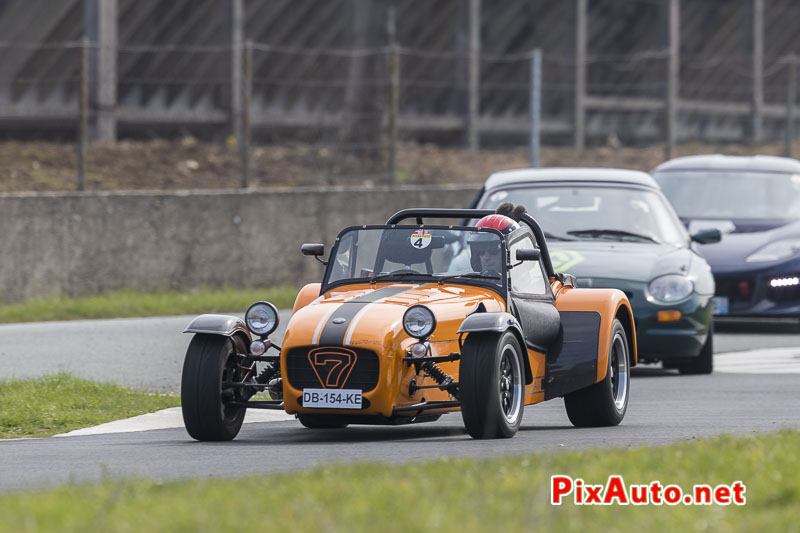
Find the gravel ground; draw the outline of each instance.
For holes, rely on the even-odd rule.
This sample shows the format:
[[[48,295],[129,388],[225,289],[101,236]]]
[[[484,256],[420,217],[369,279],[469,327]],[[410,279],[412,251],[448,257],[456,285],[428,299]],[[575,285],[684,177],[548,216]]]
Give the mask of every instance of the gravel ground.
[[[94,143],[88,148],[86,190],[127,190],[237,188],[240,183],[240,153],[234,140],[216,144],[185,137],[171,140],[160,139],[143,141],[126,140],[115,143]],[[254,145],[251,150],[250,185],[256,188],[276,186],[338,184],[373,184],[385,179],[385,150],[358,157],[329,145],[295,143]],[[397,180],[401,183],[481,183],[492,171],[529,166],[528,148],[482,150],[477,152],[428,144],[402,143],[397,150]],[[63,191],[76,189],[77,149],[73,143],[0,141],[0,192],[27,191]],[[543,147],[541,154],[542,166],[592,166],[629,168],[648,171],[664,160],[663,146],[636,148],[622,146],[613,138],[604,146],[592,147],[579,154],[570,148]],[[678,155],[705,153],[751,154],[758,153],[781,155],[785,149],[781,143],[761,146],[718,146],[694,144],[680,146]],[[800,153],[799,141],[794,153]]]

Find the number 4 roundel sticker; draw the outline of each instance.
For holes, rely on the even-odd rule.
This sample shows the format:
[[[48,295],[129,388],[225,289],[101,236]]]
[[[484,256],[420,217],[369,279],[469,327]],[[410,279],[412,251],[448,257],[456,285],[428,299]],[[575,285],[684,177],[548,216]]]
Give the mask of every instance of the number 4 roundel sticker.
[[[415,230],[410,237],[410,241],[412,246],[418,249],[423,249],[430,245],[431,241],[431,235],[430,231],[421,229],[419,230]]]

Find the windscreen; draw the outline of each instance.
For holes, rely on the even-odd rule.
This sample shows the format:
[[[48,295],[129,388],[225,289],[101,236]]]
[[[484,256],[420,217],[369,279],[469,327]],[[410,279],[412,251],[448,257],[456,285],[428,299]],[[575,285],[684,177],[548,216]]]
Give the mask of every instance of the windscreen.
[[[676,215],[661,195],[651,190],[606,186],[565,185],[561,186],[541,186],[519,187],[493,191],[481,201],[481,208],[494,208],[502,202],[524,205],[541,226],[547,238],[555,240],[608,240],[650,243],[665,243],[677,246],[685,246],[688,241],[688,235]]]
[[[679,215],[685,218],[758,219],[800,219],[800,174],[731,171],[668,171],[654,174],[655,178]]]
[[[453,277],[453,282],[463,282],[485,284],[499,288],[504,285],[506,254],[502,239],[498,233],[488,230],[454,229],[430,227],[409,227],[349,229],[341,234],[335,247],[328,270],[326,284],[350,280],[358,281],[389,280],[419,280],[430,281]]]

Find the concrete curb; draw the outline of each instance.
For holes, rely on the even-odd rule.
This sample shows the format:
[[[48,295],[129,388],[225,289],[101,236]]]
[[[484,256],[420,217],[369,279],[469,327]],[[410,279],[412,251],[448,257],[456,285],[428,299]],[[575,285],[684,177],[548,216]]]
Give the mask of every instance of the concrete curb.
[[[62,434],[55,435],[54,437],[64,437],[94,435],[114,433],[134,432],[183,427],[184,425],[180,406],[111,422],[92,427],[75,430]],[[289,415],[282,411],[270,411],[251,409],[246,412],[244,423],[271,422],[295,420],[294,415]]]

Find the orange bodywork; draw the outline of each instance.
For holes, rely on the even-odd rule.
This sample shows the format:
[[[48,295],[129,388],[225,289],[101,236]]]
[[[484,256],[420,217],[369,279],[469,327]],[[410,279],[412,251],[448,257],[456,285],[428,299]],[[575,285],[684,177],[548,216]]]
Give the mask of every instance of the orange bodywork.
[[[410,347],[417,341],[405,333],[402,324],[403,313],[412,305],[424,304],[434,312],[438,324],[429,339],[432,356],[442,356],[459,351],[458,330],[466,316],[482,302],[488,312],[506,311],[506,304],[498,294],[486,288],[467,285],[439,285],[435,283],[395,283],[355,284],[333,289],[321,295],[319,283],[306,285],[297,296],[282,345],[281,372],[283,376],[284,408],[289,413],[359,414],[391,416],[394,408],[426,402],[454,400],[448,392],[435,388],[417,390],[412,398],[408,392],[413,379],[417,386],[435,385],[434,381],[403,361]],[[377,354],[380,368],[377,386],[362,395],[368,402],[368,408],[356,410],[303,408],[300,403],[303,391],[290,382],[286,354],[294,348],[309,348],[314,353],[326,324],[338,314],[342,314],[343,304],[356,298],[369,298],[373,292],[392,287],[393,294],[364,304],[343,328],[341,348],[356,357],[355,348],[369,349]],[[555,298],[555,307],[560,311],[596,311],[602,317],[598,343],[597,382],[605,378],[612,323],[615,317],[619,317],[627,329],[632,365],[636,364],[635,330],[630,305],[623,292],[612,289],[579,289],[563,286],[559,280],[553,280],[551,285]],[[544,401],[545,354],[527,348],[528,360],[533,381],[525,386],[525,405]],[[342,386],[347,378],[347,368],[341,367],[339,373],[324,376],[316,374],[322,388]],[[459,363],[455,361],[439,363],[443,371],[458,381]],[[426,411],[431,413],[458,410],[452,407]]]
[[[295,300],[292,311],[292,316],[301,308],[306,306],[319,297],[319,292],[321,287],[321,283],[312,283],[304,286],[298,294]]]
[[[418,389],[412,397],[408,392],[413,379],[417,386],[435,385],[434,381],[403,361],[410,347],[418,341],[405,332],[402,324],[403,314],[411,305],[424,304],[436,315],[437,326],[429,338],[432,356],[441,356],[460,351],[457,331],[467,315],[482,302],[487,312],[506,312],[506,303],[500,295],[486,288],[469,285],[383,282],[372,285],[368,283],[347,285],[319,295],[320,283],[306,285],[297,296],[281,349],[284,409],[289,413],[347,414],[391,416],[394,408],[427,402],[454,400],[448,392],[436,388]],[[379,363],[378,383],[373,389],[362,393],[368,407],[359,410],[303,408],[300,402],[304,391],[292,385],[286,355],[294,348],[309,349],[310,358],[327,344],[319,344],[325,327],[346,311],[343,304],[357,298],[370,302],[361,305],[347,321],[340,319],[341,333],[340,355],[356,358],[356,349],[367,349],[377,354]],[[599,344],[597,381],[605,377],[611,324],[618,313],[630,313],[630,305],[622,292],[613,290],[562,288],[558,280],[552,286],[556,299],[556,308],[560,310],[596,310],[602,317]],[[545,354],[528,349],[528,359],[533,380],[525,388],[525,405],[544,401]],[[341,387],[347,379],[349,362],[345,361],[344,365],[325,375],[316,374],[320,388]],[[439,363],[441,369],[458,381],[458,361]],[[391,295],[370,301],[370,295],[391,287]],[[458,406],[425,411],[431,413],[458,410]],[[418,412],[410,411],[407,416],[415,416]],[[629,339],[636,339],[631,330]],[[631,353],[636,354],[634,343]]]

